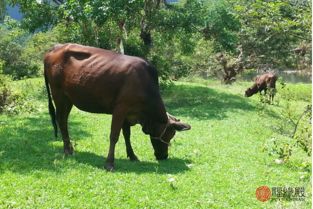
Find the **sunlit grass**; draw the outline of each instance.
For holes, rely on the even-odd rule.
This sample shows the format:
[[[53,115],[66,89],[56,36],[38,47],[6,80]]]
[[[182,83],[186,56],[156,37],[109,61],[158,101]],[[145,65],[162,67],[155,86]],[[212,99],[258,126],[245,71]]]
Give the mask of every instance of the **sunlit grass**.
[[[300,168],[301,160],[306,157],[300,153],[284,164],[275,164],[275,158],[263,151],[264,144],[274,133],[272,127],[281,120],[279,113],[285,98],[276,95],[280,103],[261,109],[258,96],[247,98],[243,97],[243,92],[251,83],[244,82],[225,87],[216,81],[204,81],[199,84],[184,82],[178,82],[162,91],[163,97],[169,112],[193,126],[190,131],[178,133],[170,149],[170,158],[166,161],[159,162],[154,159],[153,150],[148,137],[142,133],[139,126],[133,127],[131,138],[134,150],[141,162],[130,162],[126,156],[124,141],[121,136],[117,145],[116,156],[116,171],[112,173],[106,172],[103,168],[109,145],[108,140],[111,116],[86,113],[74,108],[71,113],[69,126],[71,138],[75,145],[75,156],[64,157],[61,139],[55,140],[46,106],[47,101],[43,95],[43,83],[36,78],[27,81],[34,84],[36,102],[41,106],[35,114],[23,114],[16,116],[0,115],[0,208],[311,208],[311,195],[310,178],[302,178],[304,171]],[[305,186],[307,197],[305,201],[270,201],[263,203],[255,199],[255,189],[261,185],[276,186]],[[306,104],[302,99],[294,102],[299,110]],[[301,91],[310,92],[311,85],[302,85]],[[24,86],[21,82],[18,86]]]

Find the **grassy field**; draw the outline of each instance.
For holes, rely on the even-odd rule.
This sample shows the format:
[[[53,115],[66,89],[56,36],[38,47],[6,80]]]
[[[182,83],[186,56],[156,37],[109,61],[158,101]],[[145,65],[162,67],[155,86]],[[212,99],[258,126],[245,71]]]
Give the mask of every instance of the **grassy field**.
[[[246,99],[242,93],[251,83],[239,82],[229,86],[223,86],[217,81],[177,82],[161,91],[169,112],[193,126],[190,131],[178,133],[169,151],[170,156],[168,160],[159,162],[155,160],[149,138],[141,132],[141,126],[133,126],[131,138],[134,150],[141,162],[131,162],[127,159],[124,142],[121,136],[116,148],[116,169],[114,173],[106,172],[103,168],[109,145],[108,140],[111,116],[86,113],[74,108],[71,113],[69,126],[71,138],[75,145],[75,155],[68,157],[64,157],[61,139],[55,139],[47,110],[47,103],[44,92],[42,79],[32,79],[16,83],[17,87],[29,92],[29,98],[36,107],[35,113],[25,113],[13,116],[0,115],[0,208],[143,208],[311,208],[311,173],[300,166],[305,161],[311,161],[301,150],[297,150],[288,162],[281,164],[275,163],[275,156],[269,156],[264,147],[267,141],[277,133],[274,128],[283,120],[279,114],[286,100],[279,90],[275,105],[261,105],[257,95]],[[256,188],[263,185],[273,187],[278,186],[305,187],[306,201],[274,200],[259,202],[255,196]],[[294,95],[293,110],[300,112],[311,98],[311,85],[301,84],[287,84]]]

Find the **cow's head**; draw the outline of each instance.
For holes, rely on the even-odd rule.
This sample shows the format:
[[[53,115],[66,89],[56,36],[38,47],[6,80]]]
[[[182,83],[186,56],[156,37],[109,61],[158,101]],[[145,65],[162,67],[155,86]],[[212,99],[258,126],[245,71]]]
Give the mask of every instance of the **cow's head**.
[[[245,91],[245,96],[248,97],[249,97],[258,92],[258,86],[255,82],[252,86]]]
[[[168,147],[172,138],[173,138],[177,130],[178,131],[183,131],[191,129],[191,126],[188,124],[180,122],[180,120],[169,114],[167,114],[168,118],[168,120],[166,124],[160,124],[159,127],[159,131],[158,129],[159,134],[158,136],[154,136],[150,135],[150,139],[154,149],[154,153],[157,160],[164,160],[168,158]]]
[[[252,88],[248,88],[245,92],[245,96],[248,97],[252,96],[254,93],[254,92]]]

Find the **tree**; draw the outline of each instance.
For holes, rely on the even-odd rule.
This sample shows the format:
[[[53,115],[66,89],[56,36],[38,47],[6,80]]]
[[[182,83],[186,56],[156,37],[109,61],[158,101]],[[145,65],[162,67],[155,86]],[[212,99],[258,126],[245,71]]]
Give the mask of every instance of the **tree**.
[[[241,27],[240,33],[238,33],[240,43],[246,56],[250,57],[250,61],[253,62],[255,67],[270,66],[274,68],[283,68],[287,67],[291,68],[295,68],[295,57],[293,51],[301,42],[311,43],[311,8],[308,0],[300,1],[283,0],[277,1],[272,0],[268,1],[256,0],[257,1],[241,0],[239,1],[233,1],[234,9],[237,19],[240,21]]]
[[[168,5],[165,1],[157,0],[132,1],[126,0],[96,0],[76,1],[72,0],[64,1],[43,1],[41,2],[25,0],[11,0],[10,4],[19,4],[25,18],[21,24],[30,31],[47,30],[59,25],[65,25],[64,36],[66,41],[115,50],[121,53],[125,53],[144,57],[150,60],[159,67],[160,74],[164,78],[170,77],[171,66],[181,69],[186,69],[183,62],[179,61],[182,54],[191,54],[195,46],[193,37],[192,39],[193,34],[200,33],[199,28],[202,28],[203,23],[201,15],[204,8],[202,1],[190,0],[178,5]],[[174,39],[180,44],[173,47],[169,46]],[[170,54],[174,55],[179,60],[172,60]],[[167,52],[163,51],[166,47]]]
[[[10,75],[14,79],[21,79],[25,77],[32,77],[37,76],[40,68],[38,62],[42,63],[42,56],[39,55],[39,50],[36,50],[33,54],[28,52],[33,49],[29,44],[34,36],[32,36],[26,31],[20,28],[19,22],[8,17],[6,17],[3,24],[0,24],[0,62],[3,68],[0,73]],[[44,45],[46,45],[50,42],[46,41],[45,40]]]
[[[217,55],[216,59],[217,59],[222,66],[223,68],[223,82],[226,84],[230,84],[236,81],[236,77],[243,69],[244,68],[243,63],[243,52],[241,46],[238,49],[240,53],[236,59],[232,59],[222,53]]]
[[[243,68],[259,68],[271,66],[276,68],[295,67],[296,63],[300,66],[310,67],[311,56],[309,52],[311,40],[310,31],[311,7],[295,4],[290,0],[271,1],[227,0],[182,0],[177,4],[169,4],[162,0],[86,0],[82,1],[70,0],[7,0],[9,4],[14,5],[18,4],[24,15],[22,26],[31,32],[48,31],[56,28],[63,29],[58,31],[62,33],[60,42],[74,42],[114,50],[121,53],[144,57],[157,66],[162,78],[177,78],[191,72],[201,62],[201,69],[207,71],[204,66],[210,69],[209,62],[205,57],[210,56],[209,60],[214,60],[214,54],[219,52],[228,56],[230,60],[235,59],[238,53],[238,46],[242,47]],[[204,51],[198,52],[206,61],[199,60],[192,53],[201,48],[198,44],[213,47],[207,50],[211,55]],[[305,56],[301,55],[306,51]]]
[[[225,1],[209,1],[209,4],[206,5],[203,14],[203,16],[205,27],[201,29],[204,37],[207,39],[211,39],[215,40],[215,51],[222,51],[235,52],[238,44],[238,33],[240,29],[240,21],[236,16],[232,9],[232,5]]]

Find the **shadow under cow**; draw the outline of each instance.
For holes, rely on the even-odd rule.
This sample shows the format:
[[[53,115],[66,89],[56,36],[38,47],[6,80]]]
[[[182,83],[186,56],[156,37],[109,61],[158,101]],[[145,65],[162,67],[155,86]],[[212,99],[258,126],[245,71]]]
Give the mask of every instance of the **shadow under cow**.
[[[166,160],[160,161],[153,161],[155,162],[147,161],[131,161],[128,159],[121,159],[117,158],[115,161],[115,168],[114,172],[123,173],[151,173],[170,174],[174,174],[184,172],[190,169],[186,166],[191,161],[184,159],[174,158],[170,158]],[[95,167],[100,169],[104,169],[105,157],[97,155],[93,153],[87,152],[76,152],[74,155],[69,157],[76,160],[79,163]]]
[[[0,133],[0,173],[7,171],[22,173],[32,172],[36,170],[44,170],[46,171],[57,172],[61,169],[69,169],[73,166],[75,169],[75,164],[69,166],[63,165],[68,160],[73,160],[80,164],[90,165],[97,168],[102,169],[106,159],[102,156],[88,152],[75,151],[74,156],[64,156],[62,143],[55,145],[56,140],[53,135],[52,127],[50,121],[49,114],[41,114],[34,116],[21,118],[20,116],[14,116],[5,118],[0,121],[1,126]],[[188,160],[173,158],[168,159],[168,160],[160,162],[157,161],[153,162],[140,161],[142,162],[132,162],[127,159],[115,159],[116,168],[116,172],[152,173],[176,173],[183,172],[188,170],[187,164]],[[73,136],[79,136],[80,139],[88,139],[92,134],[82,129],[85,126],[79,122],[70,122],[71,131]],[[61,142],[61,136],[57,140]]]

